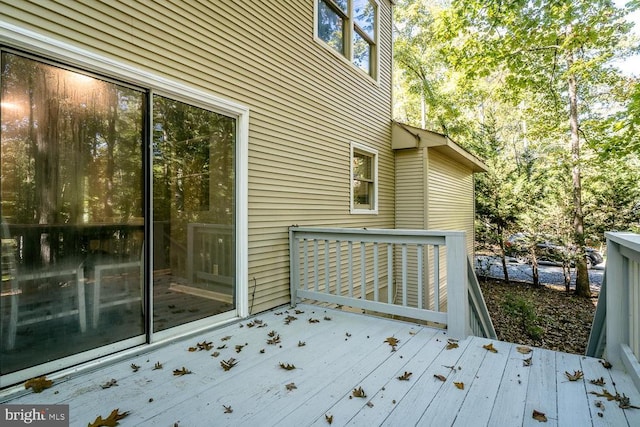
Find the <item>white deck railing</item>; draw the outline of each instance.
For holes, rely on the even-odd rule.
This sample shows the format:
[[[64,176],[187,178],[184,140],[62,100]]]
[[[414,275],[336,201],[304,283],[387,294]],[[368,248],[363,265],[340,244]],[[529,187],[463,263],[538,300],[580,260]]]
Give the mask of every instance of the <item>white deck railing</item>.
[[[640,239],[640,235],[631,233],[605,233],[607,240],[607,257],[604,283],[599,296],[598,306],[587,351],[587,355],[601,357],[599,353],[604,346],[604,355],[613,365],[624,366],[640,391]]]
[[[437,323],[446,326],[450,337],[461,339],[472,333],[496,337],[476,280],[468,278],[474,273],[469,268],[464,232],[449,231],[401,230],[386,229],[382,230],[290,227],[291,298],[294,306],[299,299],[308,299]]]

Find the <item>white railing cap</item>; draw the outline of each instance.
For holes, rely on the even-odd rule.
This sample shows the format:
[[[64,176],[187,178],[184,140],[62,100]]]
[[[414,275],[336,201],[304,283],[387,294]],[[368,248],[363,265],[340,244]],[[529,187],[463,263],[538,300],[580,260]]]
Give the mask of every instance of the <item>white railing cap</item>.
[[[624,246],[628,247],[636,252],[640,252],[640,234],[633,233],[629,232],[605,232],[605,236],[607,239]]]

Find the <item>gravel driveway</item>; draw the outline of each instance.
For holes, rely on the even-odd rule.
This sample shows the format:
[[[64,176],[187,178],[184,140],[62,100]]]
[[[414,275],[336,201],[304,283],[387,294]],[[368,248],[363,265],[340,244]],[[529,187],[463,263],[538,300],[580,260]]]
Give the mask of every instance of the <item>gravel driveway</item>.
[[[504,279],[504,275],[500,258],[495,256],[488,256],[480,255],[475,258],[476,275],[481,276],[499,279]],[[541,263],[539,266],[539,276],[541,284],[548,284],[564,286],[564,280],[562,267],[548,263]],[[510,281],[532,282],[532,270],[530,265],[526,264],[520,264],[511,259],[507,258],[508,262],[507,267]],[[589,275],[591,287],[593,291],[599,291],[604,275],[605,262],[589,269]],[[575,287],[575,270],[572,268],[572,276],[571,287]]]

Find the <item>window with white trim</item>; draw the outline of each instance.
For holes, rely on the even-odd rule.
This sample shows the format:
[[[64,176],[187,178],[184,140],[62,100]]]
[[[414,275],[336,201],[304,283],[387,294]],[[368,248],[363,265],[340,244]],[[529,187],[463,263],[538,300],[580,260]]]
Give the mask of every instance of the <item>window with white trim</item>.
[[[375,0],[316,0],[316,13],[315,34],[318,39],[375,79],[377,78],[377,29],[378,11]]]
[[[376,214],[378,209],[377,204],[378,196],[378,152],[361,144],[353,143],[351,145],[350,167],[351,177],[351,213],[359,213]]]

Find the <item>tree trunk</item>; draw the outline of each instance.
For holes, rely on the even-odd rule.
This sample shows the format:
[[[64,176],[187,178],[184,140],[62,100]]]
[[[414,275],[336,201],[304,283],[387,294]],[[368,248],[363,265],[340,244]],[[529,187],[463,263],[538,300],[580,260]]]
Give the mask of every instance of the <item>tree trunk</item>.
[[[501,251],[500,256],[501,254],[501,260],[503,271],[504,278],[506,282],[510,282],[509,275],[506,260],[506,253],[504,241],[504,231],[502,227],[498,225],[498,238]]]
[[[577,82],[575,74],[571,70],[573,63],[573,53],[570,52],[567,57],[567,64],[569,72],[568,82],[570,135],[571,143],[573,196],[574,212],[573,227],[574,225],[574,238],[577,249],[576,254],[576,293],[578,296],[589,297],[591,296],[588,272],[587,268],[585,246],[584,221],[582,209],[581,190],[580,147],[577,97]]]

